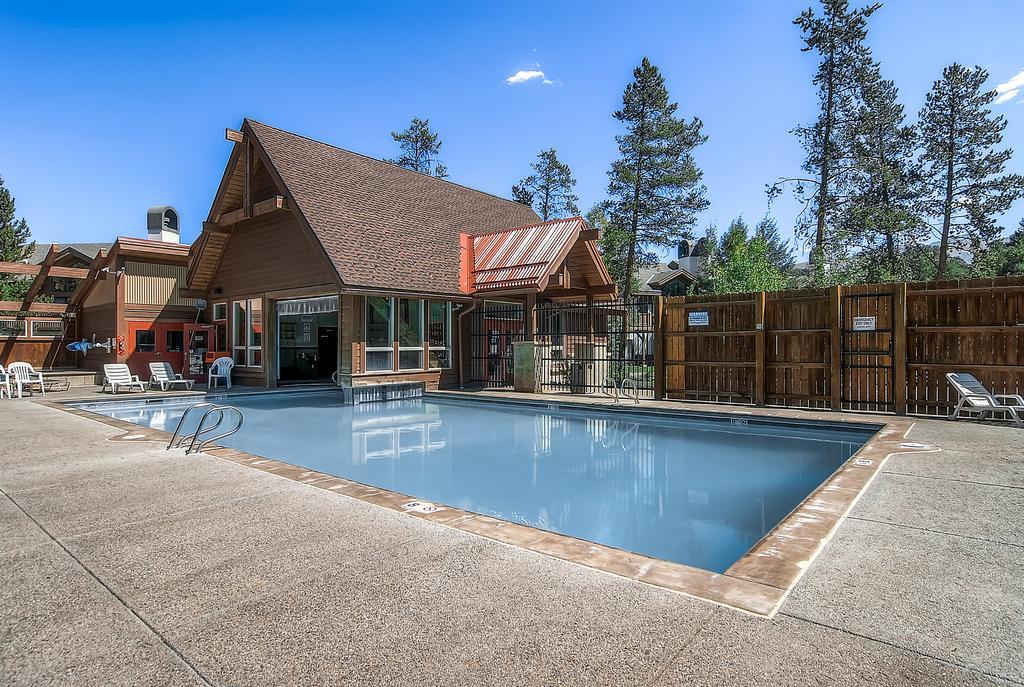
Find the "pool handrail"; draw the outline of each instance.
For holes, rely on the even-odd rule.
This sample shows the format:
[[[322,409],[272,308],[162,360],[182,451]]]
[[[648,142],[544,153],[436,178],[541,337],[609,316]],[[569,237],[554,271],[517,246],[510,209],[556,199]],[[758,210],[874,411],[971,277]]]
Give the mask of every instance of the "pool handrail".
[[[615,404],[619,404],[619,388],[617,383],[613,377],[609,376],[602,381],[602,393],[605,395],[613,398]],[[611,387],[612,393],[609,393],[608,388],[609,387],[608,382],[611,381]]]
[[[200,452],[209,444],[238,432],[242,427],[244,420],[244,416],[240,410],[234,406],[215,406],[205,412],[196,431],[192,436],[192,440],[189,447],[186,451],[186,455],[195,452]],[[234,427],[227,431],[215,436],[202,439],[197,447],[196,442],[204,431],[211,432],[219,428],[225,418],[225,411],[230,412],[234,412],[237,416],[237,422]],[[216,412],[219,414],[215,424],[208,428],[203,427],[207,417]]]
[[[632,398],[635,405],[639,405],[640,403],[638,386],[633,378],[624,378],[621,383],[621,393],[624,398]],[[632,396],[626,393],[626,385],[628,381],[633,390]]]
[[[167,446],[167,450],[180,447],[186,441],[193,438],[194,434],[183,436],[179,439],[179,433],[188,415],[195,409],[205,407],[214,408],[217,404],[206,402],[201,402],[189,406],[183,413]]]

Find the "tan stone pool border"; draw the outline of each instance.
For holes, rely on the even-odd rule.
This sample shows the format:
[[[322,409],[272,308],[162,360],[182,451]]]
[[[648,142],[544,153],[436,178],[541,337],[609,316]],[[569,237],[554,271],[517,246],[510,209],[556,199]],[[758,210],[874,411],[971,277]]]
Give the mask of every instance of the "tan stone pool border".
[[[224,447],[208,447],[203,453],[285,478],[487,538],[764,617],[774,616],[781,603],[892,454],[934,451],[931,447],[905,444],[905,438],[915,422],[905,417],[880,416],[864,419],[833,413],[770,408],[722,407],[706,410],[677,402],[646,402],[641,406],[616,406],[606,399],[574,397],[570,402],[558,397],[497,393],[431,392],[429,396],[509,402],[535,407],[555,404],[568,410],[595,407],[614,412],[643,412],[662,417],[679,416],[782,419],[878,428],[872,438],[723,574],[715,573],[439,504],[435,512],[418,512],[404,507],[417,498]],[[36,403],[96,421],[124,432],[110,440],[169,442],[170,432],[147,428],[66,404],[97,401],[78,399],[64,402],[40,400]],[[136,395],[133,400],[153,399]]]

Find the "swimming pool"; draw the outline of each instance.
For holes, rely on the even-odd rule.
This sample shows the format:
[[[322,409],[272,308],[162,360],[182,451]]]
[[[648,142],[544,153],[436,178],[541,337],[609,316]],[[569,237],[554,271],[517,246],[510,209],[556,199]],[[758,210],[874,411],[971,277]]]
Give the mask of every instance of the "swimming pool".
[[[872,427],[782,422],[758,418],[718,418],[488,402],[435,397],[359,405],[343,405],[340,393],[329,391],[231,396],[230,403],[244,411],[243,431],[220,442],[229,447],[429,501],[715,572],[724,572],[863,445],[875,431]],[[128,401],[76,404],[80,408],[154,429],[173,431],[185,408],[199,400],[194,397],[156,402]]]

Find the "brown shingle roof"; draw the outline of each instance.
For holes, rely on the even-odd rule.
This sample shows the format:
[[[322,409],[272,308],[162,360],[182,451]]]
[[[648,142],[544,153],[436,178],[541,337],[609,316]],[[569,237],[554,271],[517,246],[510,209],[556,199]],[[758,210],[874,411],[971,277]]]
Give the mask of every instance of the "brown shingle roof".
[[[537,215],[527,206],[293,134],[250,120],[245,122],[281,177],[297,208],[306,219],[347,287],[399,290],[444,294],[459,294],[460,232],[475,234],[539,222]]]

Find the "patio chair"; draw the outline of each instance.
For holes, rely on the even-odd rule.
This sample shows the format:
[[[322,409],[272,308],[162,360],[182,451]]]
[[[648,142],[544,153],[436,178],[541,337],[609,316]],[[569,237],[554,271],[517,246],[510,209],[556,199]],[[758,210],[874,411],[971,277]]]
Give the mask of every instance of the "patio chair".
[[[132,375],[127,364],[103,364],[104,377],[103,390],[110,386],[112,394],[117,394],[120,388],[126,388],[130,389],[137,388],[144,393],[147,388],[145,383],[141,381],[137,375]]]
[[[969,373],[947,373],[946,377],[950,384],[958,393],[960,397],[959,401],[950,415],[948,419],[956,419],[963,413],[980,413],[980,418],[985,419],[992,413],[1002,413],[1011,417],[1017,426],[1024,427],[1024,421],[1021,417],[1024,413],[1024,398],[1016,394],[991,394],[979,380]],[[1003,400],[1011,400],[1012,404],[1005,404]]]
[[[216,388],[217,380],[224,380],[227,389],[231,389],[231,376],[234,365],[234,360],[230,357],[225,356],[216,359],[211,365],[208,371],[208,389]]]
[[[148,364],[151,372],[150,387],[158,386],[163,392],[176,386],[184,386],[186,390],[191,390],[194,384],[193,380],[188,379],[184,379],[180,373],[175,373],[170,362],[162,361],[164,362],[152,362]]]
[[[30,394],[34,393],[32,387],[38,385],[41,394],[45,396],[44,380],[42,372],[36,371],[30,363],[24,362],[14,362],[9,365],[7,370],[10,380],[17,392],[19,398],[23,398],[23,391],[27,388]]]
[[[0,364],[0,399],[6,394],[8,398],[13,398],[9,372],[5,371],[4,367]]]

